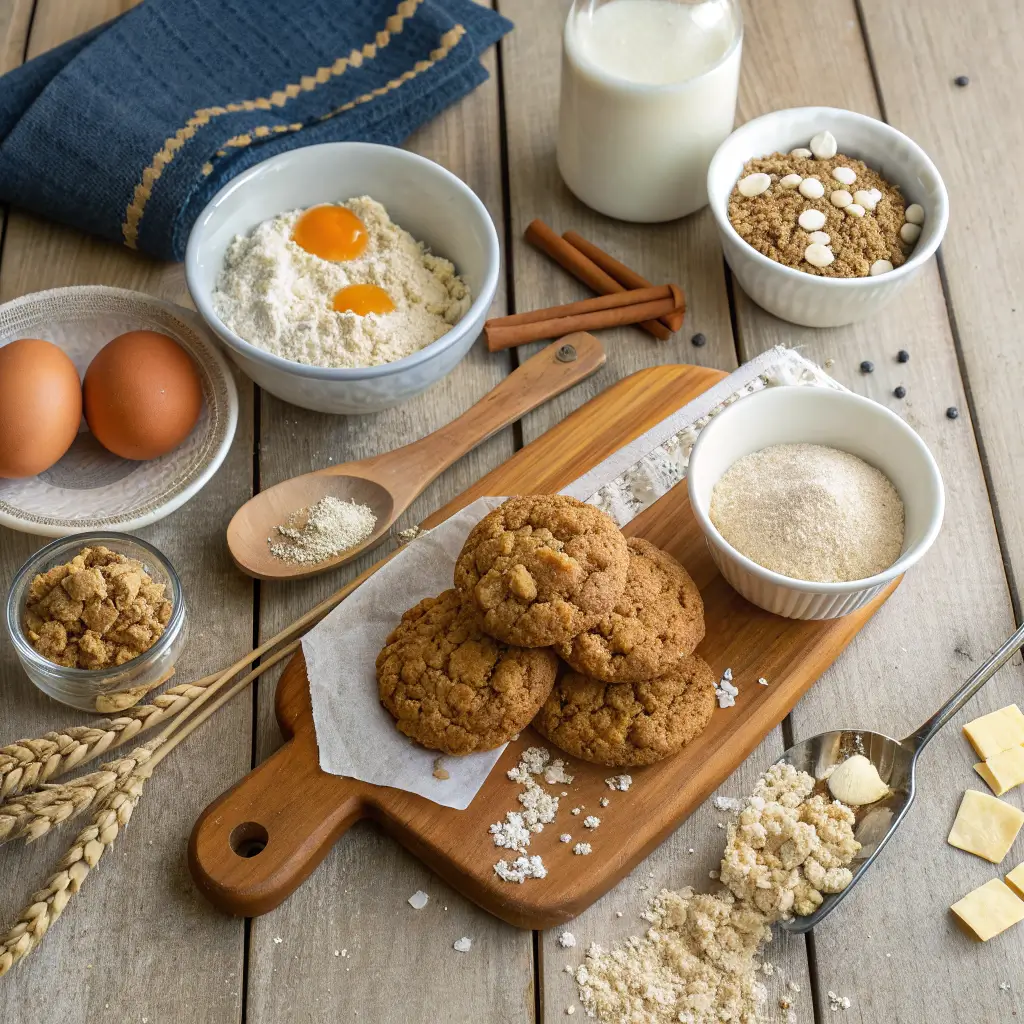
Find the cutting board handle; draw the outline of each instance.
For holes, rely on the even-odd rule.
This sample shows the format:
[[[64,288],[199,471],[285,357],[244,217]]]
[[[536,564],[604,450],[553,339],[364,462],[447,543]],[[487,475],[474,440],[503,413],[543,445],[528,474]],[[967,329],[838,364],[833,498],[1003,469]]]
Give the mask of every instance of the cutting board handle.
[[[236,916],[254,917],[272,910],[292,894],[321,861],[337,839],[366,812],[354,780],[323,773],[295,741],[291,740],[205,809],[193,828],[188,845],[188,866],[199,889],[218,909]]]

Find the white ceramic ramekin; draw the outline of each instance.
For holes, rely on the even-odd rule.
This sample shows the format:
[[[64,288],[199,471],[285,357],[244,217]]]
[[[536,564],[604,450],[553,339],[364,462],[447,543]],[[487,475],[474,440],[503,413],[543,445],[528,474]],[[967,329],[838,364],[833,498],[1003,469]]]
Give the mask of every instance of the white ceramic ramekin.
[[[873,401],[851,393],[822,388],[783,386],[768,388],[739,400],[719,414],[701,431],[690,456],[686,482],[693,511],[705,535],[712,558],[727,581],[745,598],[767,610],[790,619],[834,619],[858,609],[878,595],[886,586],[920,560],[938,535],[944,512],[944,489],[936,462],[921,438],[897,415]],[[764,568],[734,549],[713,525],[708,514],[713,488],[727,469],[741,457],[770,446],[791,443],[812,443],[837,448],[854,454],[887,474],[905,505],[905,537],[901,556],[890,568],[867,579],[842,583],[819,583],[793,579]]]
[[[846,110],[824,107],[805,107],[779,110],[749,121],[731,134],[716,152],[708,172],[709,199],[728,264],[746,293],[763,309],[789,322],[810,327],[832,327],[851,323],[873,315],[893,298],[937,250],[945,231],[949,216],[947,190],[934,164],[919,146],[902,133],[879,120]],[[728,215],[728,198],[748,159],[805,147],[814,134],[827,129],[837,138],[839,152],[862,160],[891,183],[899,187],[908,203],[919,203],[927,212],[922,232],[909,259],[901,267],[875,278],[828,278],[808,274],[773,261],[746,243],[731,225]]]
[[[357,142],[338,142],[303,147],[272,157],[239,175],[218,192],[198,218],[189,237],[185,265],[188,288],[197,309],[228,350],[235,363],[261,387],[285,401],[317,411],[350,414],[369,413],[393,406],[426,389],[453,369],[477,339],[496,291],[500,267],[500,249],[496,230],[484,205],[468,186],[445,168],[419,155],[393,147]],[[474,301],[465,316],[442,337],[402,360],[377,366],[351,369],[314,367],[287,360],[255,346],[228,328],[215,313],[211,298],[227,247],[234,237],[283,212],[368,194],[386,206],[394,221],[431,247],[432,251],[451,260],[470,288]]]

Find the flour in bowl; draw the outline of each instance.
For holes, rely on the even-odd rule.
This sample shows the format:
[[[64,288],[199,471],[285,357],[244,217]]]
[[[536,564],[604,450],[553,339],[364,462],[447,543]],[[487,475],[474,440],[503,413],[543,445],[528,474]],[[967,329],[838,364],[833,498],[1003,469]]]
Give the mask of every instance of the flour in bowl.
[[[365,249],[354,258],[341,260],[324,259],[293,241],[294,228],[307,211],[295,210],[264,221],[247,236],[237,236],[229,246],[213,297],[214,309],[226,326],[251,344],[282,358],[313,366],[354,368],[386,364],[406,357],[441,337],[467,313],[472,301],[469,288],[449,260],[431,254],[421,242],[391,220],[384,206],[367,195],[338,204],[356,216],[365,229]],[[338,312],[333,304],[339,292],[353,285],[377,287],[395,307],[391,313]]]

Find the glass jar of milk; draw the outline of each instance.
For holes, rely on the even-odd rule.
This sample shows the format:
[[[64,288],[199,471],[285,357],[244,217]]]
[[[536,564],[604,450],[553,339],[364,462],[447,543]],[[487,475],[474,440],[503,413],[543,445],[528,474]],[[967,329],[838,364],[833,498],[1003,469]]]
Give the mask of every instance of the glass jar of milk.
[[[626,221],[658,222],[689,214],[707,204],[706,173],[715,150],[732,130],[737,97],[743,25],[738,0],[575,0],[565,25],[557,156],[559,169],[568,187],[587,205],[600,212]]]

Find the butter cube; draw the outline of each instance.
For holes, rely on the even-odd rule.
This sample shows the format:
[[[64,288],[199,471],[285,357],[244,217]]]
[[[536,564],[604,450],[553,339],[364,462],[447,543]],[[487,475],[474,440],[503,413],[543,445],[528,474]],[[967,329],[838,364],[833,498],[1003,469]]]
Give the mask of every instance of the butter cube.
[[[1012,870],[1006,877],[1006,884],[1024,901],[1024,862]]]
[[[1016,746],[991,756],[985,761],[975,765],[975,768],[997,796],[1001,796],[1008,791],[1024,782],[1024,746]]]
[[[985,760],[1005,750],[1024,744],[1024,714],[1015,703],[999,710],[980,717],[966,724],[963,728],[964,733],[981,759]]]
[[[958,921],[974,938],[984,942],[1024,919],[1024,902],[1000,879],[992,879],[952,905],[951,909]]]
[[[996,798],[975,790],[966,790],[947,841],[949,844],[998,864],[1007,854],[1024,822],[1024,812]]]

